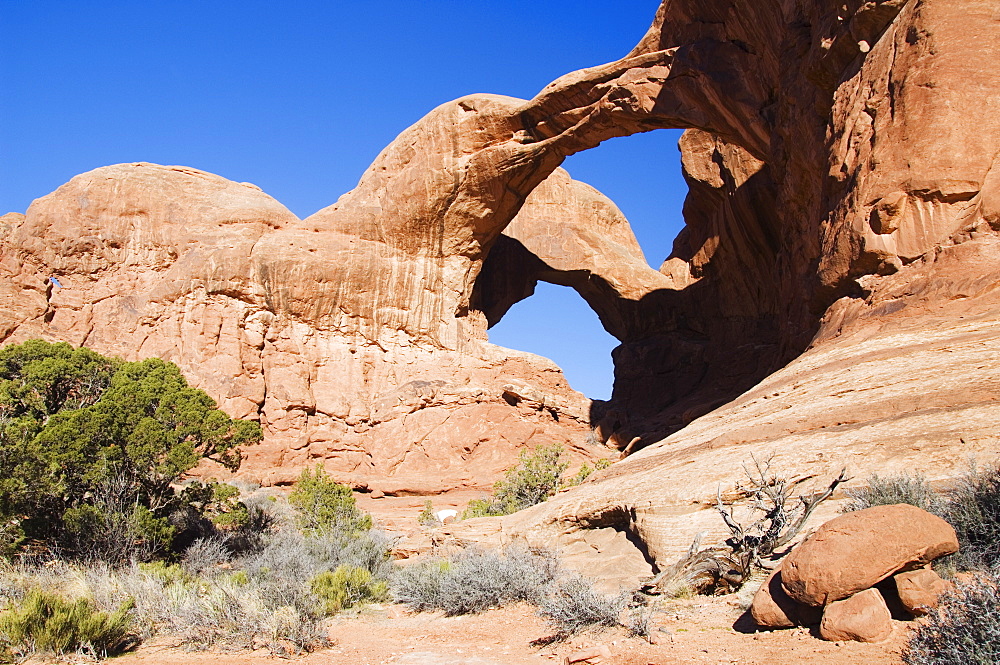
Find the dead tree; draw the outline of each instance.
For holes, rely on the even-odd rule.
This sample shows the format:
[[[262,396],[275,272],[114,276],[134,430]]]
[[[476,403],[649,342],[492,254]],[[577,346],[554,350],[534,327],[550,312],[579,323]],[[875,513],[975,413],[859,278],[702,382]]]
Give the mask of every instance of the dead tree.
[[[723,544],[701,549],[702,533],[698,534],[684,557],[646,582],[642,589],[648,593],[661,594],[673,589],[685,588],[699,594],[720,594],[738,590],[755,570],[771,568],[775,565],[775,553],[794,539],[818,505],[831,496],[837,487],[848,479],[845,469],[821,492],[793,497],[794,488],[812,476],[789,479],[779,477],[772,472],[772,457],[762,462],[752,457],[753,465],[742,465],[749,481],[746,486],[737,485],[734,498],[726,505],[719,487],[716,506],[731,535]],[[747,515],[741,522],[735,517],[734,504],[746,501]]]

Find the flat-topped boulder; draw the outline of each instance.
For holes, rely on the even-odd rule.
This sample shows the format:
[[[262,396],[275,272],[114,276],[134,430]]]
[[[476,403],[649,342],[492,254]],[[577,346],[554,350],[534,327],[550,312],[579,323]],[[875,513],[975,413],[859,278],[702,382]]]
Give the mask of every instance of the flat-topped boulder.
[[[898,571],[919,568],[940,557],[958,551],[959,547],[954,529],[944,520],[917,507],[905,504],[871,507],[842,515],[825,523],[810,537],[793,549],[782,565],[782,586],[791,598],[801,603],[816,606],[824,606],[866,590]]]

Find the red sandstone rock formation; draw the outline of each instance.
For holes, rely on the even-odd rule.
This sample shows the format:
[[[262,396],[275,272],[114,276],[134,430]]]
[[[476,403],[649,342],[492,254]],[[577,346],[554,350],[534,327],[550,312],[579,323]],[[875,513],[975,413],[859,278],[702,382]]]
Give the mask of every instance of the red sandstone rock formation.
[[[480,94],[442,105],[387,146],[352,192],[306,220],[297,220],[260,192],[189,170],[126,165],[88,173],[4,223],[2,320],[8,341],[42,334],[129,356],[161,354],[177,362],[236,415],[260,414],[269,438],[247,463],[256,473],[278,463],[275,481],[316,459],[362,482],[414,489],[429,476],[428,490],[475,481],[509,463],[514,448],[536,440],[580,440],[591,416],[601,438],[641,451],[579,488],[490,527],[498,537],[584,542],[599,556],[631,557],[635,570],[670,562],[702,528],[723,529],[710,509],[719,484],[732,486],[749,454],[773,452],[792,474],[821,474],[849,463],[859,472],[919,467],[934,475],[950,474],[967,454],[986,450],[1000,431],[996,361],[1000,312],[1000,115],[980,111],[1000,104],[1000,29],[993,0],[675,0],[663,3],[647,34],[623,60],[565,75],[529,101]],[[607,139],[661,127],[689,128],[680,146],[690,193],[684,208],[687,226],[659,273],[644,269],[612,208],[572,214],[538,232],[529,224],[536,187],[586,208],[594,193],[551,175],[566,156]],[[485,345],[485,326],[530,291],[537,278],[577,287],[620,341],[612,403],[592,406],[567,391],[556,368]],[[73,284],[45,298],[42,281],[52,271]],[[143,168],[164,182],[150,190]]]
[[[943,519],[911,505],[899,504],[874,507],[847,513],[825,523],[812,535],[796,547],[782,563],[782,585],[788,595],[798,602],[815,606],[823,606],[870,588],[897,572],[923,567],[942,556],[958,552],[959,545],[954,529]]]
[[[868,589],[844,599],[835,601],[825,607],[820,627],[820,636],[829,641],[845,641],[878,642],[884,641],[891,635],[893,628],[891,615],[884,599],[877,589]]]
[[[897,593],[901,604],[906,611],[915,616],[923,616],[937,606],[941,595],[953,587],[953,583],[942,579],[933,569],[929,567],[910,571],[900,572],[893,576]]]
[[[438,310],[451,291],[437,292],[443,262],[419,249],[371,239],[363,228],[316,217],[303,221],[255,187],[188,168],[132,164],[101,168],[80,176],[33,204],[26,215],[4,216],[0,290],[3,336],[9,343],[33,337],[64,340],[127,358],[158,356],[178,363],[192,382],[211,393],[231,415],[260,419],[267,434],[264,444],[249,449],[242,474],[269,483],[292,481],[304,465],[322,463],[341,480],[388,493],[434,493],[457,487],[487,488],[523,447],[560,442],[579,456],[588,434],[589,400],[570,389],[558,368],[545,359],[487,344],[484,317],[445,315]],[[577,247],[577,261],[599,273],[594,257],[609,252],[617,257],[607,282],[622,283],[614,271],[660,275],[646,266],[629,227],[616,207],[594,190],[558,171],[528,199],[517,225],[528,244],[542,240],[531,228],[544,224],[547,241],[563,248]],[[58,275],[65,288],[45,289],[48,275]],[[562,251],[554,265],[574,264]]]
[[[784,589],[781,582],[781,572],[780,567],[771,573],[755,594],[749,609],[752,617],[758,626],[766,628],[790,628],[796,626],[808,626],[817,625],[822,617],[822,609],[800,603],[791,598]]]

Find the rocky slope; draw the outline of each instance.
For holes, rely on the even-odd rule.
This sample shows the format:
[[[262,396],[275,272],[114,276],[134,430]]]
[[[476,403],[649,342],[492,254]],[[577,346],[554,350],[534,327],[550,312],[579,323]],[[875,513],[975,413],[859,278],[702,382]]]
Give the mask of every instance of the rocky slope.
[[[8,216],[0,253],[5,341],[44,335],[131,357],[156,354],[172,359],[234,414],[261,418],[269,436],[245,467],[266,481],[281,482],[315,459],[358,485],[389,492],[432,491],[490,481],[519,447],[549,440],[579,445],[593,425],[596,440],[638,452],[586,485],[503,521],[455,527],[453,537],[523,538],[562,545],[622,570],[645,571],[674,557],[702,527],[720,528],[709,507],[720,484],[731,488],[748,456],[771,454],[794,475],[820,476],[848,462],[859,476],[870,470],[920,468],[934,476],[952,475],[970,453],[988,454],[1000,420],[996,374],[1000,208],[1000,116],[984,111],[1000,105],[1000,18],[993,0],[675,0],[663,2],[648,32],[622,60],[562,76],[529,101],[481,94],[443,104],[399,136],[339,202],[301,221],[258,190],[189,169],[124,164],[84,174],[30,207],[26,217]],[[625,222],[610,202],[556,170],[565,157],[607,139],[663,127],[687,128],[680,145],[690,192],[685,205],[686,228],[659,272],[646,268]],[[622,344],[615,352],[616,380],[612,402],[590,404],[568,390],[556,367],[485,343],[485,327],[531,291],[538,278],[576,287]],[[46,295],[44,279],[52,273],[68,285]]]

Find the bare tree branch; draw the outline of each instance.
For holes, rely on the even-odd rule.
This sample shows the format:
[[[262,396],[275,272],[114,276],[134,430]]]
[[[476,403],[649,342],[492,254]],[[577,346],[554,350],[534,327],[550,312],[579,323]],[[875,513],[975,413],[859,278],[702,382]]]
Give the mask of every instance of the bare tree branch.
[[[790,506],[793,489],[809,476],[793,480],[777,476],[772,470],[773,460],[772,456],[762,461],[751,456],[752,464],[742,466],[749,482],[746,487],[737,486],[734,493],[736,498],[727,505],[724,501],[721,485],[717,490],[716,507],[731,534],[724,544],[700,549],[703,533],[697,536],[684,557],[645,583],[643,589],[649,593],[660,593],[685,586],[698,593],[724,593],[738,589],[756,569],[770,569],[763,559],[773,558],[776,550],[790,542],[798,535],[818,505],[830,497],[839,485],[848,479],[844,468],[826,489],[808,496],[800,495],[794,507]],[[747,517],[742,521],[736,518],[735,504],[741,501],[746,503]]]

